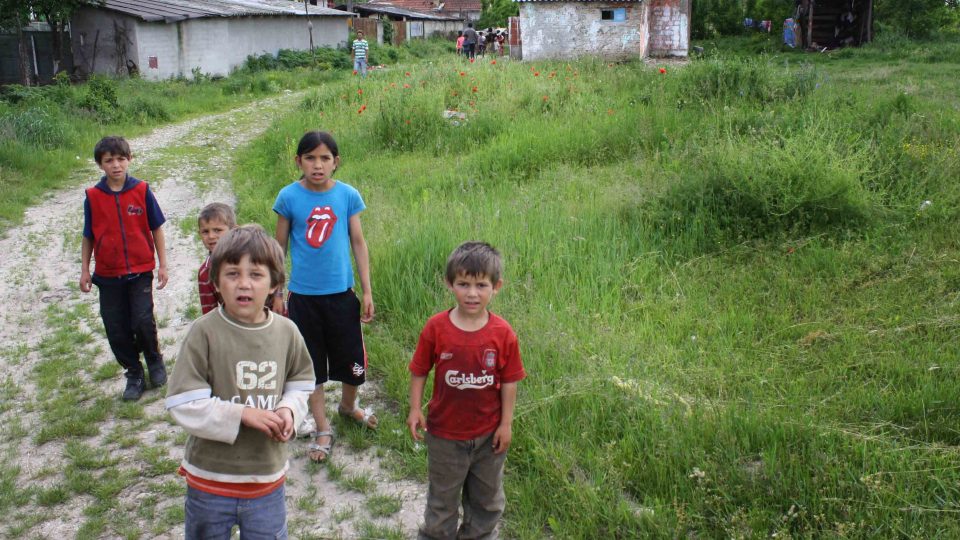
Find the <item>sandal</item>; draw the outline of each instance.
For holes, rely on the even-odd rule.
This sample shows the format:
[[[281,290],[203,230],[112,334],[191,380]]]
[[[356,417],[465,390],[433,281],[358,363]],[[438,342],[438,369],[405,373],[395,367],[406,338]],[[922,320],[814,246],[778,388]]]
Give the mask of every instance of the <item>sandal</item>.
[[[311,460],[316,463],[323,463],[327,461],[331,454],[335,441],[335,437],[333,432],[329,430],[327,431],[315,431],[310,433],[310,437],[314,440],[307,447],[308,455]],[[325,436],[330,437],[330,442],[327,444],[320,444],[317,439]]]
[[[371,411],[355,407],[351,411],[345,410],[342,406],[338,406],[338,414],[342,417],[369,429],[374,430],[377,428],[378,423],[378,419]]]

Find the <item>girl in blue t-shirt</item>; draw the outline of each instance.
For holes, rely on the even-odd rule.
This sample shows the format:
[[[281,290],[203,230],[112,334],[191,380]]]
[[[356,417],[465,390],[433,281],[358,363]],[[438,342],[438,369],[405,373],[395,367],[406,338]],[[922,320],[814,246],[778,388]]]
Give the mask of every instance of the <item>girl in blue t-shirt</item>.
[[[322,462],[330,456],[335,438],[325,412],[323,385],[328,380],[341,381],[343,394],[337,411],[341,416],[372,429],[377,427],[377,418],[369,411],[359,407],[357,399],[358,387],[365,382],[367,360],[360,324],[372,321],[375,315],[370,278],[369,256],[360,221],[360,214],[366,207],[357,189],[332,178],[340,162],[337,144],[328,132],[311,131],[304,134],[299,143],[295,160],[302,173],[300,179],[280,190],[273,208],[277,214],[276,239],[290,255],[292,263],[287,306],[289,318],[298,326],[312,358],[316,377],[316,387],[308,402],[316,423],[316,431],[310,434],[309,456],[313,461]],[[356,263],[362,291],[362,300],[355,295],[351,250]],[[274,300],[273,311],[283,312],[282,292]]]

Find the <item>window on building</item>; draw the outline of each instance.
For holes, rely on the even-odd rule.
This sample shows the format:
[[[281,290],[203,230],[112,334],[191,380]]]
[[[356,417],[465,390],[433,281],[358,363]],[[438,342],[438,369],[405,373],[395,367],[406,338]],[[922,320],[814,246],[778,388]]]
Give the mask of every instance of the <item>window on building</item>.
[[[622,22],[626,20],[626,12],[625,8],[617,8],[613,9],[607,9],[601,10],[601,20],[606,20],[616,22]]]

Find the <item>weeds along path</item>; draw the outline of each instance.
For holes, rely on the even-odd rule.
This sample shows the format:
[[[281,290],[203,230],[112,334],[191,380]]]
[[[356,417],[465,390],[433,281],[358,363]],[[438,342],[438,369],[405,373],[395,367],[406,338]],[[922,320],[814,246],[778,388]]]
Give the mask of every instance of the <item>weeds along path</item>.
[[[0,314],[0,537],[91,538],[182,538],[184,482],[175,473],[182,456],[186,434],[171,422],[163,407],[164,390],[149,390],[137,404],[118,400],[125,383],[102,332],[96,291],[83,295],[78,289],[83,192],[100,174],[92,165],[74,177],[70,187],[50,194],[43,203],[27,210],[23,225],[9,231],[0,243],[0,295],[6,302]],[[168,287],[154,293],[163,356],[171,367],[191,319],[198,313],[195,273],[205,254],[196,234],[196,216],[201,206],[214,201],[234,203],[229,181],[232,153],[267,128],[273,116],[298,101],[302,95],[289,93],[230,111],[160,128],[148,135],[130,141],[134,157],[130,173],[149,182],[165,214],[169,272]],[[426,493],[424,485],[392,479],[381,466],[368,434],[344,426],[331,463],[321,467],[308,462],[303,438],[293,442],[287,489],[290,538],[405,538],[414,536]],[[326,392],[333,399],[339,391]]]

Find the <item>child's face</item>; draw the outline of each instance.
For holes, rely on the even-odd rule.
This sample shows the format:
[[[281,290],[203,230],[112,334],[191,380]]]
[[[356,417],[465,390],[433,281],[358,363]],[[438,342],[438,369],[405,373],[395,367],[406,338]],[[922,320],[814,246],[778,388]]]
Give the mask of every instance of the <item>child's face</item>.
[[[222,235],[229,231],[230,227],[219,219],[205,220],[200,219],[199,222],[199,234],[204,245],[209,252],[212,252],[216,246],[219,239]]]
[[[128,168],[131,160],[127,156],[106,152],[101,157],[98,167],[102,169],[110,181],[114,183],[121,183],[125,181]]]
[[[465,315],[472,316],[478,316],[484,314],[489,303],[502,286],[502,279],[493,284],[488,276],[472,276],[461,273],[447,286],[455,296],[460,312]]]
[[[339,164],[339,157],[335,157],[325,144],[321,144],[311,151],[296,157],[296,162],[303,174],[304,187],[312,191],[325,191],[333,186],[332,176]]]
[[[267,297],[273,293],[275,289],[271,284],[269,268],[265,265],[252,263],[248,254],[244,255],[239,262],[234,264],[224,263],[221,267],[216,282],[216,288],[223,300],[225,309],[228,315],[241,322],[248,323],[260,323],[267,319],[264,307]]]

